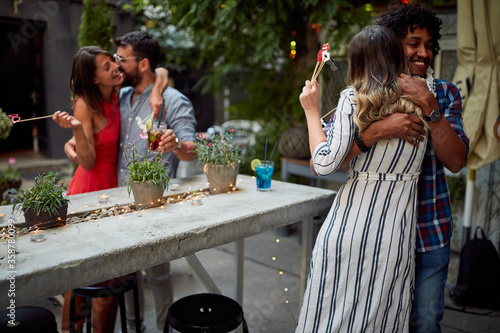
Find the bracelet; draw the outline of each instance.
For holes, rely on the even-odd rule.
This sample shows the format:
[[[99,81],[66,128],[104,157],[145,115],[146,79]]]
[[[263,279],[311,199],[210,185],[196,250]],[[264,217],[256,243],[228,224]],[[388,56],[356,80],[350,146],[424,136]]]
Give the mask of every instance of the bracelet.
[[[356,143],[356,144],[361,151],[362,153],[366,153],[370,151],[371,147],[367,147],[363,141],[358,130],[356,130],[354,135],[354,139]]]

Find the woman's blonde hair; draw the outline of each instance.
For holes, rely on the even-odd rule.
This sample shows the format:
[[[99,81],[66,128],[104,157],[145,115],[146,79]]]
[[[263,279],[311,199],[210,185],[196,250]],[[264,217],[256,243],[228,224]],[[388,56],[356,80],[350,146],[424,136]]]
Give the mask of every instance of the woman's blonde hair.
[[[402,87],[398,80],[398,76],[402,73],[409,73],[402,45],[398,37],[390,30],[382,26],[375,25],[366,27],[352,39],[349,49],[349,72],[350,84],[354,91],[355,101],[357,105],[355,112],[354,121],[360,132],[375,121],[383,119],[395,112],[416,114],[423,120],[423,112],[420,108],[402,96]]]

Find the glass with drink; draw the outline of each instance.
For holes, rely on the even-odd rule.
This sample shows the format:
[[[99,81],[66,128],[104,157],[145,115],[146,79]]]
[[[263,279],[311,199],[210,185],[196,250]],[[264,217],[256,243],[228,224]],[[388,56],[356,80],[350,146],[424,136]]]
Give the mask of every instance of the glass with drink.
[[[257,191],[270,191],[271,187],[271,182],[274,169],[274,161],[263,160],[265,161],[258,161],[261,163],[255,163],[254,167],[256,178]]]

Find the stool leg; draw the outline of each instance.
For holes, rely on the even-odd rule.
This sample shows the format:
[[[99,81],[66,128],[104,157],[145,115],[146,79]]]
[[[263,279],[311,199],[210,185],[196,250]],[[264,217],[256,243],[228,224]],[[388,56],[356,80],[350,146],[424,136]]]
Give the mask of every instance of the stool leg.
[[[243,326],[243,331],[244,333],[248,333],[248,327],[245,319],[243,316],[242,320]]]
[[[123,333],[127,333],[126,313],[125,305],[125,301],[124,294],[119,294],[118,297],[120,312],[121,324]]]
[[[136,284],[133,289],[134,299],[134,307],[135,317],[136,333],[140,333],[141,331],[141,322],[139,306],[139,299],[138,288],[137,284]]]
[[[88,297],[90,298],[86,298],[87,304],[87,320],[86,318],[87,324],[87,330],[86,332],[90,333],[92,328],[92,298]]]
[[[70,303],[69,323],[69,332],[71,333],[75,333],[76,320],[75,315],[75,301],[76,295],[73,291],[71,294]]]

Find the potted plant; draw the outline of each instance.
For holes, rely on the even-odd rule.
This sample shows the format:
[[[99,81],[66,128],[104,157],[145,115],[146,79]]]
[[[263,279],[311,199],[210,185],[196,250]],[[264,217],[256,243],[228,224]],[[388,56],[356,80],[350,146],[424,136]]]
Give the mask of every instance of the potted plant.
[[[12,120],[5,112],[4,113],[0,107],[0,140],[6,140],[10,134],[13,124]]]
[[[162,153],[157,153],[153,159],[149,158],[147,151],[143,157],[139,156],[133,144],[129,152],[126,156],[129,173],[127,180],[127,185],[129,196],[132,191],[133,193],[136,206],[149,207],[157,206],[162,204],[163,194],[168,187],[170,180],[167,169],[163,164]]]
[[[201,133],[198,134],[195,143],[197,155],[200,163],[204,164],[204,173],[206,174],[209,185],[210,194],[226,193],[235,189],[237,175],[239,170],[240,158],[238,144],[234,142],[232,136],[236,130],[232,129],[228,133],[215,135],[210,141],[206,136]]]
[[[29,189],[20,189],[19,192],[20,195],[14,200],[13,211],[24,212],[26,226],[29,230],[34,227],[42,229],[66,225],[66,220],[69,200],[65,193],[65,188],[59,184],[61,177],[53,173],[39,175],[35,178],[33,187]]]
[[[9,160],[9,164],[7,168],[0,171],[0,202],[4,201],[3,200],[3,194],[5,190],[13,188],[20,188],[22,184],[22,181],[20,177],[20,173],[18,169],[13,165],[16,163],[16,159],[11,157]]]

